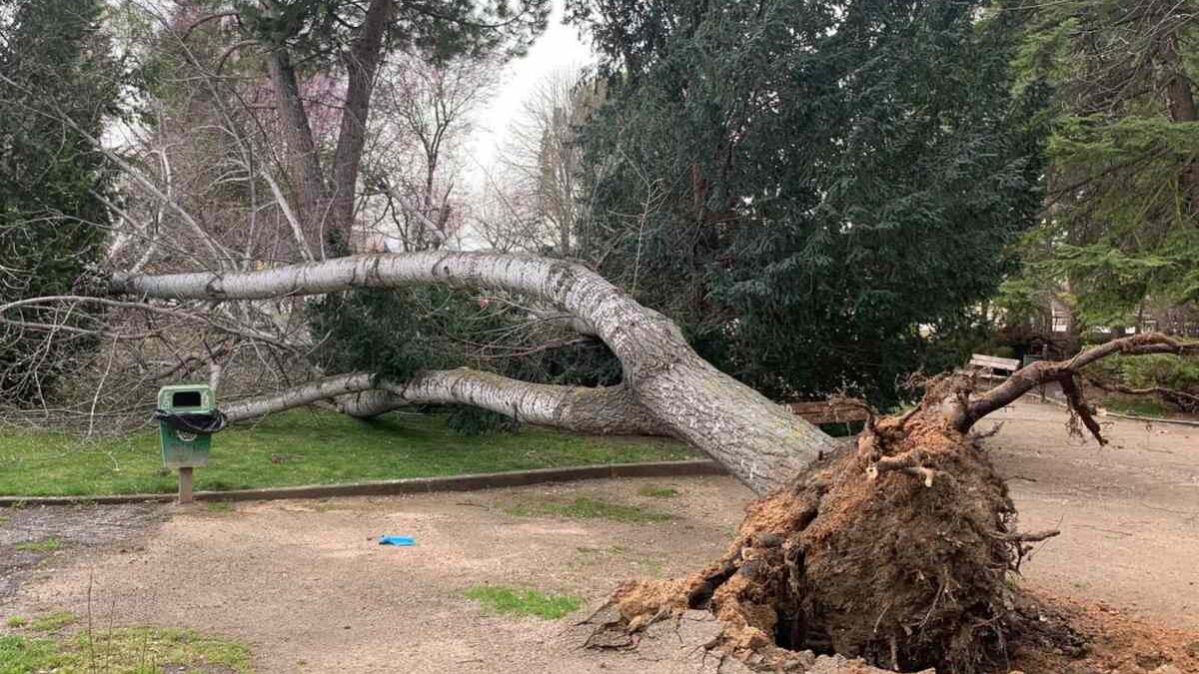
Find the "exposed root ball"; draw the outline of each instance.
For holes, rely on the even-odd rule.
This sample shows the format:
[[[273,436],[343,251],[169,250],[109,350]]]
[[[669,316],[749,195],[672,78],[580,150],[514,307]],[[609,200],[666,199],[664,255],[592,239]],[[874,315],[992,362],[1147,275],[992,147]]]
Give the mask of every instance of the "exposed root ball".
[[[884,668],[915,671],[934,666],[945,672],[974,672],[987,657],[989,647],[1003,641],[1000,634],[1012,602],[1006,575],[1020,559],[1020,543],[1013,533],[1015,514],[1005,486],[985,456],[967,440],[939,420],[918,415],[903,419],[885,419],[860,439],[858,446],[807,470],[791,486],[750,505],[737,537],[727,554],[708,568],[684,580],[623,585],[614,598],[628,629],[634,630],[689,608],[709,608],[725,626],[718,647],[743,659],[776,667],[793,665],[792,651],[806,649],[859,657]]]

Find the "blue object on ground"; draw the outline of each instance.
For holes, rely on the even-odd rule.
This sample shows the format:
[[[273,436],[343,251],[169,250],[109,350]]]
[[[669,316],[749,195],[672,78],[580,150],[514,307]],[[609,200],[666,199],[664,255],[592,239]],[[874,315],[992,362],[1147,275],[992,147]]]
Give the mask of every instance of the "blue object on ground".
[[[382,536],[378,538],[379,545],[388,545],[404,547],[416,545],[413,537],[407,536]]]

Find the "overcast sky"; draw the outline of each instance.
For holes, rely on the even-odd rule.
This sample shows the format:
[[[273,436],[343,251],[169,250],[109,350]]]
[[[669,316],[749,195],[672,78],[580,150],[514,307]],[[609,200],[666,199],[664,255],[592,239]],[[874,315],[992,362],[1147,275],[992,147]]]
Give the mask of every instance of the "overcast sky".
[[[498,95],[478,114],[475,131],[469,142],[468,174],[473,184],[482,179],[478,166],[490,166],[496,155],[496,145],[502,143],[506,130],[519,113],[522,103],[538,82],[556,70],[566,67],[583,67],[595,61],[589,47],[580,40],[575,27],[561,25],[562,4],[560,0],[555,2],[549,26],[524,57],[513,60],[506,65],[499,77],[501,82]]]

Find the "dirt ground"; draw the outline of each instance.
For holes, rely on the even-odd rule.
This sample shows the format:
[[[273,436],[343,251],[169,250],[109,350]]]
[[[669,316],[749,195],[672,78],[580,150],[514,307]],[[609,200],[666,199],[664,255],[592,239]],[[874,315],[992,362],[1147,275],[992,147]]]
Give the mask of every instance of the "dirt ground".
[[[569,619],[555,622],[491,615],[462,595],[470,587],[483,584],[516,585],[579,595],[594,604],[606,597],[621,578],[681,576],[720,554],[731,537],[751,494],[728,477],[606,481],[472,493],[242,504],[227,512],[161,507],[0,512],[11,521],[0,525],[0,618],[62,610],[86,613],[90,586],[92,615],[105,623],[187,627],[240,639],[254,649],[257,671],[266,674],[289,672],[693,672],[716,667],[714,660],[683,665],[647,650],[634,654],[599,654],[581,649]],[[1042,592],[1085,601],[1102,612],[1199,633],[1199,428],[1118,421],[1107,431],[1113,442],[1106,449],[1066,434],[1063,409],[1026,402],[995,416],[1005,427],[986,444],[1011,485],[1025,529],[1060,528],[1064,534],[1043,544],[1025,566],[1023,583]],[[586,496],[673,514],[669,522],[639,523],[515,516],[508,510]],[[67,546],[17,575],[13,542],[57,536]],[[1153,672],[1164,662],[1156,654],[1130,653],[1127,668],[1092,671]],[[372,539],[383,534],[412,535],[418,544],[411,548],[382,547]],[[69,532],[96,532],[124,518],[126,525],[109,538],[80,538]],[[649,484],[679,490],[674,498],[643,497],[638,491]],[[15,596],[4,596],[5,575],[24,580]],[[1178,672],[1199,671],[1199,650],[1195,658],[1173,664]]]
[[[984,431],[996,421],[1005,422],[999,434],[985,442],[1002,474],[1007,478],[1025,530],[1062,529],[1062,535],[1043,544],[1024,568],[1027,581],[1069,598],[1104,601],[1140,616],[1156,618],[1174,627],[1199,630],[1199,427],[1167,424],[1146,425],[1137,421],[1101,419],[1110,444],[1101,449],[1092,439],[1071,437],[1064,428],[1065,411],[1057,406],[1032,403],[1016,404],[981,423]]]
[[[155,505],[132,504],[107,507],[37,508],[0,509],[0,608],[4,605],[5,600],[15,595],[22,581],[27,578],[36,567],[55,552],[49,548],[60,546],[73,549],[106,548],[131,540],[139,539],[146,528],[166,518],[169,514],[167,510]]]

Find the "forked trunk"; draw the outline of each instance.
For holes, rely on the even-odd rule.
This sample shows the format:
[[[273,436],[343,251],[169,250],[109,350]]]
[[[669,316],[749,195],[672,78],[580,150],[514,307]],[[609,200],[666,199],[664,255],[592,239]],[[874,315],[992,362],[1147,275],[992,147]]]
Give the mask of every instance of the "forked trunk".
[[[760,495],[785,483],[815,459],[834,450],[836,444],[823,432],[702,360],[687,343],[674,323],[659,313],[640,305],[606,280],[580,264],[542,258],[485,253],[428,252],[355,256],[314,263],[285,266],[260,272],[153,275],[116,275],[111,281],[111,292],[155,299],[243,300],[327,293],[359,287],[395,287],[429,283],[493,289],[526,295],[559,307],[587,325],[621,359],[625,385],[633,403],[646,410],[663,432],[688,442],[708,454]],[[531,385],[516,386],[510,383],[490,387],[485,397],[464,390],[448,391],[449,399],[466,404],[486,400],[489,408],[504,411],[516,408]],[[525,416],[536,423],[570,427],[580,416],[543,414]]]

